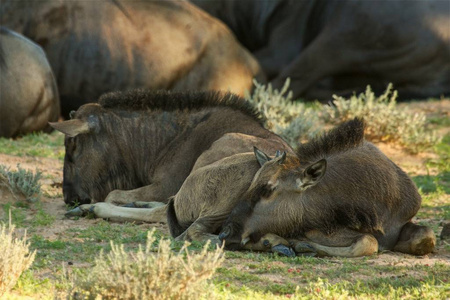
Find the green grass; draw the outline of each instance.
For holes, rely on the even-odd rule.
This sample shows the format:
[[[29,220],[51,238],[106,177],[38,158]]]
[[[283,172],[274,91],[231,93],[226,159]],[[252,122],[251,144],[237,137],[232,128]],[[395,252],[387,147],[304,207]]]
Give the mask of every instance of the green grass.
[[[315,297],[346,295],[358,297],[369,295],[376,295],[380,297],[390,297],[394,295],[413,295],[424,291],[424,295],[437,295],[440,300],[450,288],[448,280],[450,276],[450,269],[444,264],[407,266],[385,265],[374,265],[370,258],[356,259],[324,259],[304,260],[304,264],[282,263],[270,254],[257,254],[253,253],[244,260],[240,261],[233,260],[233,267],[228,263],[217,271],[214,283],[221,293],[231,293],[234,297],[252,298],[252,295],[278,296],[283,295],[300,296],[311,295],[312,287],[316,293]],[[249,262],[248,257],[270,257],[264,265],[256,264],[252,261]],[[321,280],[326,277],[329,280]]]
[[[450,195],[450,135],[445,135],[441,142],[434,146],[434,151],[437,155],[436,157],[427,161],[426,166],[429,174],[431,169],[437,170],[437,175],[422,175],[412,177],[422,196],[422,207],[416,217],[421,218],[443,220],[450,220],[450,203],[448,203],[448,195]]]
[[[20,291],[20,293],[24,295],[35,296],[36,294],[40,294],[45,295],[48,291],[52,289],[54,284],[51,280],[47,278],[41,279],[36,278],[32,270],[27,270],[22,274],[17,283],[14,290]],[[46,296],[49,296],[43,299],[53,299],[50,294]],[[42,299],[41,296],[38,298]]]
[[[18,227],[27,227],[32,230],[34,228],[40,226],[50,226],[54,223],[55,218],[44,211],[41,204],[38,202],[34,204],[29,203],[24,201],[19,201],[12,203],[7,203],[0,205],[2,206],[4,218],[0,218],[0,221],[4,221],[5,223],[9,223],[11,214],[11,222]],[[27,212],[32,211],[31,218],[27,218]]]
[[[40,133],[33,133],[14,139],[0,138],[0,153],[2,153],[17,156],[30,156],[37,157],[56,158],[63,161],[64,155],[64,135],[58,132],[54,132],[50,134]]]
[[[26,214],[25,210],[26,208],[14,206],[13,205],[12,203],[1,204],[4,214],[5,218],[0,219],[0,221],[4,221],[4,223],[10,223],[10,222],[16,225],[16,227],[23,227],[25,226]]]
[[[76,233],[76,237],[81,238],[87,241],[101,242],[105,242],[114,241],[121,244],[124,243],[145,243],[147,236],[147,230],[142,230],[137,226],[131,223],[120,224],[116,224],[105,221],[102,220],[96,224],[85,229],[74,229],[76,230],[69,229],[68,232]]]

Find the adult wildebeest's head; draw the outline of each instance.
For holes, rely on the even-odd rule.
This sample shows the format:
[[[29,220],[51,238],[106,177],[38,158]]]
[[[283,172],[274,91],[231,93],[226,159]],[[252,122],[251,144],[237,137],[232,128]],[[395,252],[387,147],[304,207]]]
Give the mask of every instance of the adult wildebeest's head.
[[[360,120],[356,119],[345,123],[325,135],[299,147],[297,155],[284,155],[271,159],[263,153],[256,151],[258,161],[262,166],[256,175],[242,202],[235,207],[223,227],[220,237],[232,249],[238,249],[248,241],[257,242],[265,233],[272,233],[287,238],[301,237],[306,231],[315,230],[330,234],[343,228],[347,228],[361,232],[369,232],[376,236],[390,236],[389,230],[396,230],[413,217],[420,205],[420,197],[415,186],[407,176],[372,144],[364,140],[364,123]],[[397,235],[388,242],[396,241]]]
[[[66,151],[64,161],[63,190],[65,203],[71,205],[84,204],[104,198],[114,182],[119,182],[116,180],[112,181],[109,179],[121,177],[125,172],[122,157],[123,154],[117,146],[121,142],[121,137],[113,127],[106,125],[105,118],[112,119],[115,115],[109,114],[98,104],[89,104],[82,107],[76,112],[71,113],[72,119],[59,123],[51,123],[52,127],[66,135],[65,140],[65,147]]]

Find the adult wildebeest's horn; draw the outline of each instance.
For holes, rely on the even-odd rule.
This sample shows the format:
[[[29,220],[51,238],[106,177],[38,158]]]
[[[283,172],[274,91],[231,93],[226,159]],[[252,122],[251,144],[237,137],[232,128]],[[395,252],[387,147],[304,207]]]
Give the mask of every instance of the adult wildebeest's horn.
[[[70,120],[61,122],[49,122],[49,125],[56,130],[61,132],[70,137],[74,137],[82,133],[86,133],[90,131],[89,122],[78,119],[72,119],[74,120]]]

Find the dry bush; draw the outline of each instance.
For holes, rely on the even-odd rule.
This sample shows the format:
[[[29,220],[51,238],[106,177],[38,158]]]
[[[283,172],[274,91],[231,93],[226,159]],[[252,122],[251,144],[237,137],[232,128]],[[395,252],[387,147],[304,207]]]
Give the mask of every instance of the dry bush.
[[[17,171],[11,171],[10,168],[0,164],[0,186],[5,186],[18,201],[18,197],[24,197],[28,201],[32,202],[36,202],[40,198],[41,194],[41,186],[39,182],[41,178],[42,173],[36,170],[35,174],[32,172],[21,168],[20,165],[17,165]]]
[[[213,275],[216,269],[223,261],[223,248],[218,248],[214,251],[208,253],[208,242],[200,253],[192,253],[188,251],[186,242],[179,252],[173,252],[170,247],[170,241],[161,239],[156,249],[153,245],[156,239],[153,231],[148,234],[145,250],[140,247],[137,253],[124,251],[123,245],[116,245],[111,241],[112,251],[106,255],[102,253],[95,261],[95,265],[84,278],[78,279],[76,291],[77,298],[92,299],[198,299],[212,296],[213,288],[207,280]]]
[[[280,135],[289,143],[295,146],[300,140],[312,138],[320,131],[324,123],[339,124],[355,117],[364,118],[366,125],[366,139],[373,141],[379,141],[395,143],[402,146],[411,153],[418,153],[434,145],[439,141],[434,132],[428,129],[426,117],[423,113],[414,113],[405,108],[398,108],[396,101],[397,93],[390,84],[382,95],[377,98],[368,85],[365,93],[354,95],[348,99],[334,95],[334,101],[329,105],[325,105],[319,110],[306,107],[302,102],[292,102],[292,93],[288,92],[289,84],[289,78],[281,90],[274,90],[269,83],[267,86],[254,82],[255,88],[254,93],[245,97],[258,108],[267,119],[266,127]]]
[[[266,86],[261,84],[254,80],[255,89],[252,95],[247,94],[246,99],[254,105],[266,118],[266,127],[281,136],[290,144],[294,146],[298,144],[300,140],[310,138],[314,136],[318,133],[320,128],[318,125],[319,121],[319,117],[317,113],[314,109],[307,107],[303,103],[292,101],[292,91],[288,92],[290,80],[288,77],[281,91],[273,89],[270,83]]]
[[[0,297],[11,289],[16,283],[22,272],[29,268],[34,260],[36,252],[30,252],[29,245],[26,240],[26,235],[22,238],[14,238],[14,231],[15,227],[12,225],[7,226],[4,224],[0,224]]]
[[[331,106],[324,106],[324,112],[325,120],[331,123],[336,124],[357,117],[363,118],[367,124],[365,134],[367,139],[374,141],[394,142],[404,147],[412,153],[417,153],[430,147],[437,143],[438,139],[434,133],[428,129],[427,125],[426,116],[422,113],[414,113],[405,108],[399,109],[396,103],[397,91],[393,90],[392,84],[389,84],[384,93],[377,98],[368,85],[364,94],[354,95],[348,99],[334,95],[334,99]]]

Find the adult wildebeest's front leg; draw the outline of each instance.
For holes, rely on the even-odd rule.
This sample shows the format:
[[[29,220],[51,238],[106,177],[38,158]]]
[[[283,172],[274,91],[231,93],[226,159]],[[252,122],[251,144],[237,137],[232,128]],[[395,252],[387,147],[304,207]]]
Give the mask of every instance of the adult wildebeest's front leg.
[[[158,202],[149,202],[147,208],[140,208],[122,207],[114,205],[113,204],[104,202],[105,203],[85,204],[69,211],[65,214],[67,217],[84,216],[90,213],[94,214],[96,217],[108,219],[112,221],[123,222],[135,222],[158,223],[167,223],[166,212],[166,206],[168,205]]]

